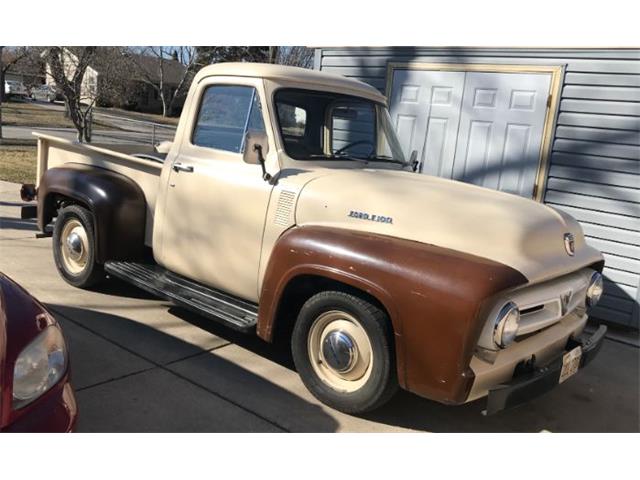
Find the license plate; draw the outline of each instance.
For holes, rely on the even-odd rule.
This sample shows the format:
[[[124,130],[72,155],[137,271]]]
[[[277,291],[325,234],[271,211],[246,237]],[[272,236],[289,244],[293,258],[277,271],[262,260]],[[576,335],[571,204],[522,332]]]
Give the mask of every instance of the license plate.
[[[582,353],[582,348],[579,346],[568,352],[563,355],[563,363],[559,379],[559,383],[563,382],[575,374],[578,370]]]

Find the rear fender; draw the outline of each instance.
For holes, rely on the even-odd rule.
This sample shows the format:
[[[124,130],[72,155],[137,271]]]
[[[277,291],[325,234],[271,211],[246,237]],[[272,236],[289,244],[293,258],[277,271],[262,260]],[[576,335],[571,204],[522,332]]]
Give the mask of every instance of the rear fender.
[[[62,167],[52,168],[44,173],[38,189],[38,226],[43,231],[57,214],[57,209],[66,201],[83,205],[91,211],[94,221],[96,244],[96,258],[99,263],[103,263],[107,260],[127,260],[139,258],[143,254],[145,233],[146,202],[143,191],[133,180],[116,172],[88,165],[70,163]]]

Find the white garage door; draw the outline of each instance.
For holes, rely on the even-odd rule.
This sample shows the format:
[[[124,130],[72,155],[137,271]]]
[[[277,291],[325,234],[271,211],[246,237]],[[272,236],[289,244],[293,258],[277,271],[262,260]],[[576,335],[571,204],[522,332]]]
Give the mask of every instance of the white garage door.
[[[412,150],[417,150],[423,173],[456,179],[532,198],[538,168],[551,81],[551,75],[546,73],[504,73],[410,70],[394,70],[390,101],[391,114],[407,157]]]

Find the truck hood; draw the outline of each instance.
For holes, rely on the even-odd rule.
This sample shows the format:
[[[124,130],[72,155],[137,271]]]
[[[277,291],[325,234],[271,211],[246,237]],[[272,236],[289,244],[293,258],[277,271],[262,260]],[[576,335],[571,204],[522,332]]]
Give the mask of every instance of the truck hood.
[[[496,261],[520,271],[532,283],[547,280],[602,260],[601,253],[586,244],[581,227],[571,216],[534,201],[517,196],[460,182],[402,171],[365,169],[324,171],[302,187],[296,206],[295,219],[298,225],[318,225],[362,231],[411,240],[463,252]],[[575,255],[569,255],[565,243],[565,234],[574,235]]]

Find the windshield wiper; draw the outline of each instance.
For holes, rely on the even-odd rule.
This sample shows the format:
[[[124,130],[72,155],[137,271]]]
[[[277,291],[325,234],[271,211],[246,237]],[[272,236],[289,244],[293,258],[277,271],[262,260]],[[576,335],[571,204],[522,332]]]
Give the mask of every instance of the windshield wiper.
[[[344,160],[357,161],[362,162],[366,164],[369,162],[369,159],[365,158],[351,156],[343,154],[336,155],[334,154],[329,155],[321,154],[312,154],[308,156],[311,158],[317,158],[327,160]]]

